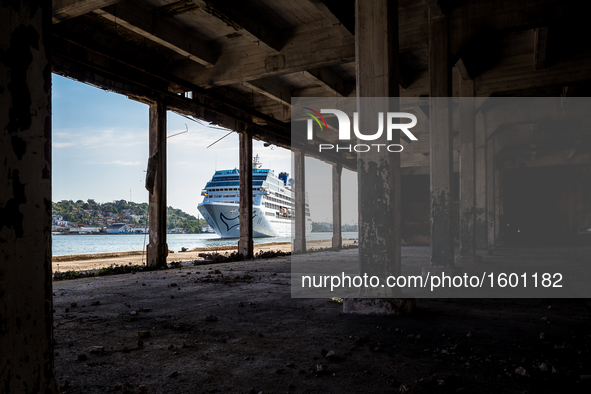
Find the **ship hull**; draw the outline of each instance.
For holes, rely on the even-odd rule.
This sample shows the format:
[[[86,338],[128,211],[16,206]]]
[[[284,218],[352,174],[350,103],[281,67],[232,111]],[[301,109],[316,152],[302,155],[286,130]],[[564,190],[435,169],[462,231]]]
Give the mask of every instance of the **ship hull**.
[[[216,202],[206,202],[198,205],[198,209],[210,227],[214,230],[216,234],[222,238],[239,238],[240,232],[238,208],[238,204],[231,204]],[[292,233],[292,220],[270,218],[258,207],[253,207],[253,237],[257,238],[262,237],[289,237]]]

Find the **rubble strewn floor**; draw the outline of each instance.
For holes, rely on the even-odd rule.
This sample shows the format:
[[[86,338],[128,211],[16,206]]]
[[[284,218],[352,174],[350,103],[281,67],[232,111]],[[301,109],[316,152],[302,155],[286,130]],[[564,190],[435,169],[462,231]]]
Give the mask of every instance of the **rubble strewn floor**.
[[[142,392],[151,393],[351,393],[411,392],[416,393],[498,393],[591,392],[591,304],[585,300],[554,299],[508,300],[417,300],[417,311],[413,315],[392,317],[344,315],[340,304],[324,299],[291,299],[290,294],[290,258],[272,259],[54,282],[56,370],[64,393]],[[403,257],[411,259],[429,248],[403,248]]]

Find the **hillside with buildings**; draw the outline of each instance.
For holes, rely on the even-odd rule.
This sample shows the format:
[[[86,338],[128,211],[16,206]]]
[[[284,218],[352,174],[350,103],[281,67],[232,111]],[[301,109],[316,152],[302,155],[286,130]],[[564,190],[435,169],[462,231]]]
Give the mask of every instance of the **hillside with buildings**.
[[[71,200],[64,200],[52,203],[52,232],[56,233],[79,234],[105,234],[138,233],[142,234],[148,232],[148,204],[130,202],[123,200],[104,203],[98,203],[90,199],[86,201],[80,200],[75,202]],[[206,225],[205,221],[182,211],[169,206],[167,210],[167,230],[171,233],[198,233],[203,232]]]

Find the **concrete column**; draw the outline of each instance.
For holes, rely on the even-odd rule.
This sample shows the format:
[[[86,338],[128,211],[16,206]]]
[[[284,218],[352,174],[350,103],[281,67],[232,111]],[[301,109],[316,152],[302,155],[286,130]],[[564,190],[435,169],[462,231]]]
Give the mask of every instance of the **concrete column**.
[[[0,392],[5,393],[59,393],[54,372],[52,337],[53,310],[52,301],[51,228],[52,201],[51,184],[51,81],[50,52],[52,13],[51,2],[39,2],[8,0],[0,4],[0,146]]]
[[[332,169],[332,197],[333,219],[333,228],[332,247],[338,249],[342,249],[342,238],[341,231],[342,221],[341,198],[341,184],[342,164],[333,164]]]
[[[400,244],[401,240],[400,229],[400,182],[401,178],[400,161],[400,154],[393,154],[385,150],[358,153],[357,163],[358,175],[359,254],[360,272],[373,274],[379,277],[386,275],[399,275],[401,260]],[[377,129],[376,112],[396,112],[399,106],[398,49],[399,45],[398,32],[398,2],[383,0],[370,1],[356,0],[356,56],[357,96],[362,97],[393,97],[390,107],[382,108],[383,102],[375,102],[360,101],[357,108],[360,119],[359,123],[372,130]],[[396,144],[400,142],[399,133],[394,133],[390,142],[386,141],[386,133],[372,143]]]
[[[489,253],[488,248],[487,213],[487,191],[486,168],[487,161],[486,156],[486,139],[484,123],[484,115],[478,114],[476,122],[475,143],[475,195],[476,199],[475,203],[476,211],[475,233],[476,245],[476,254],[481,255],[485,255]]]
[[[168,246],[166,242],[167,202],[167,183],[166,176],[167,170],[166,133],[166,107],[160,100],[156,104],[150,105],[149,114],[149,160],[147,180],[152,179],[150,186],[146,181],[149,194],[149,243],[147,247],[147,262],[149,266],[160,267],[166,266],[166,260],[168,253]]]
[[[386,275],[396,275],[400,274],[401,256],[400,244],[401,240],[400,225],[401,215],[400,192],[401,175],[400,164],[400,154],[381,150],[373,150],[363,153],[358,153],[357,164],[358,175],[359,231],[359,259],[360,273],[377,276],[384,279]],[[360,98],[380,97],[389,99],[370,101],[358,100],[359,123],[372,130],[377,130],[377,112],[396,112],[399,107],[399,94],[398,59],[399,45],[398,22],[398,1],[378,0],[356,0],[355,31],[357,94]],[[355,299],[346,299],[344,305],[344,311],[348,313],[375,314],[398,314],[411,312],[415,306],[415,300],[387,298],[396,295],[397,291],[385,290],[379,294],[385,298]],[[387,141],[385,131],[381,137],[371,143],[396,144],[400,141],[400,133],[393,133],[391,141]]]
[[[252,154],[252,138],[246,131],[239,133],[239,166],[240,170],[239,177],[240,192],[239,199],[239,209],[240,237],[238,245],[238,252],[244,255],[245,258],[253,258],[253,231],[252,172],[252,165],[253,161]]]
[[[305,155],[303,151],[293,150],[294,164],[295,198],[295,211],[294,252],[306,252],[306,208],[305,175]]]
[[[494,237],[495,246],[498,247],[501,245],[501,226],[502,210],[503,206],[502,201],[502,184],[503,170],[499,168],[495,168],[495,175],[494,179],[495,187],[495,196],[494,229]]]
[[[459,256],[455,257],[458,263],[465,262],[475,262],[481,259],[475,253],[475,165],[474,158],[475,154],[474,145],[475,121],[474,88],[474,80],[460,80],[461,95],[460,102],[460,140],[461,144],[460,157],[460,245]]]
[[[486,195],[487,231],[487,247],[490,255],[494,249],[495,241],[494,243],[495,235],[495,200],[494,177],[495,173],[494,164],[494,136],[491,139],[487,140],[486,147],[486,189],[487,197]]]
[[[431,266],[436,267],[452,267],[454,263],[454,237],[451,223],[454,202],[453,189],[453,154],[452,115],[451,98],[452,94],[451,83],[452,79],[449,55],[449,29],[447,16],[436,17],[429,13],[429,65],[430,87],[430,169],[431,191]]]

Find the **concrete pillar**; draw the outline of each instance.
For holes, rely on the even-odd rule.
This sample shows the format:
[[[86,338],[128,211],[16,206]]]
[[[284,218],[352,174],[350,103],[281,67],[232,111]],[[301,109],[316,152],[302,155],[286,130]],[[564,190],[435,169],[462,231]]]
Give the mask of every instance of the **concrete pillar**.
[[[341,199],[341,184],[342,164],[332,164],[332,197],[333,219],[333,228],[332,247],[338,249],[342,249],[342,239],[341,230],[342,222]]]
[[[358,174],[359,234],[359,259],[360,273],[377,276],[385,280],[385,275],[396,275],[400,274],[401,256],[401,244],[400,222],[401,218],[400,187],[401,180],[400,155],[383,150],[374,150],[358,154],[357,165]],[[361,123],[373,131],[377,128],[376,112],[396,112],[399,107],[399,94],[398,59],[399,45],[398,22],[398,1],[378,0],[368,1],[356,0],[355,33],[357,92],[358,97],[367,98],[375,97],[390,98],[387,104],[385,99],[372,101],[358,100],[358,111]],[[386,298],[398,294],[395,289],[383,290],[383,298],[357,299],[346,299],[344,303],[344,311],[348,313],[375,314],[398,314],[411,312],[415,306],[415,299],[404,299]],[[394,133],[391,141],[387,141],[385,132],[381,137],[371,143],[396,144],[400,141],[400,133]]]
[[[436,267],[452,267],[454,263],[454,237],[451,223],[452,219],[454,202],[453,189],[453,146],[451,97],[452,93],[451,84],[452,80],[449,53],[449,29],[447,16],[436,17],[429,13],[429,66],[430,88],[430,169],[431,191],[431,266]]]
[[[400,244],[401,240],[400,229],[400,182],[401,178],[400,163],[400,154],[393,154],[385,150],[358,153],[357,165],[358,173],[358,211],[360,272],[373,274],[380,277],[386,274],[397,275],[400,271],[401,259]],[[362,97],[393,97],[391,108],[376,108],[381,102],[358,101],[359,124],[377,128],[376,112],[394,112],[398,110],[399,85],[398,70],[398,1],[377,0],[369,2],[361,0],[356,0],[356,54],[357,96]],[[391,141],[386,141],[386,133],[372,143],[396,144],[400,142],[399,133],[394,133]]]
[[[147,247],[147,262],[149,266],[160,267],[166,266],[166,260],[168,253],[168,246],[166,242],[167,202],[167,183],[166,176],[167,170],[166,133],[166,107],[160,100],[156,104],[150,105],[149,114],[149,161],[147,178],[152,180],[150,185],[146,182],[149,193],[149,243]]]
[[[495,168],[494,185],[495,183],[495,201],[494,224],[494,241],[495,247],[499,247],[501,244],[501,229],[502,207],[503,207],[502,200],[502,184],[503,170],[500,168]]]
[[[295,211],[294,252],[306,252],[306,208],[305,175],[305,155],[303,151],[295,150],[293,152],[294,163],[295,199]]]
[[[478,114],[476,118],[475,145],[475,194],[476,220],[475,224],[476,254],[481,255],[485,255],[489,253],[488,248],[487,213],[487,190],[486,169],[487,159],[486,139],[484,123],[484,115]]]
[[[481,259],[475,254],[475,156],[474,141],[475,127],[474,80],[460,80],[461,95],[460,102],[460,140],[461,144],[460,157],[460,243],[460,247],[459,256],[456,257],[456,262],[460,263],[465,262],[475,262]]]
[[[51,224],[52,205],[51,180],[51,74],[49,44],[51,40],[52,9],[51,2],[38,2],[9,0],[0,3],[0,132],[0,368],[0,392],[5,393],[58,393],[53,361],[52,330],[53,316],[52,307]]]
[[[252,138],[246,131],[239,133],[239,166],[240,170],[239,177],[239,186],[240,190],[239,201],[239,210],[240,236],[238,246],[238,252],[242,254],[246,258],[253,258],[253,220],[252,177],[252,166],[253,162],[252,153]]]
[[[491,139],[487,140],[486,147],[486,189],[487,197],[486,195],[487,233],[487,246],[489,254],[491,254],[495,247],[494,237],[495,233],[495,223],[494,219],[495,215],[495,201],[494,178],[495,173],[494,156],[494,136]]]

